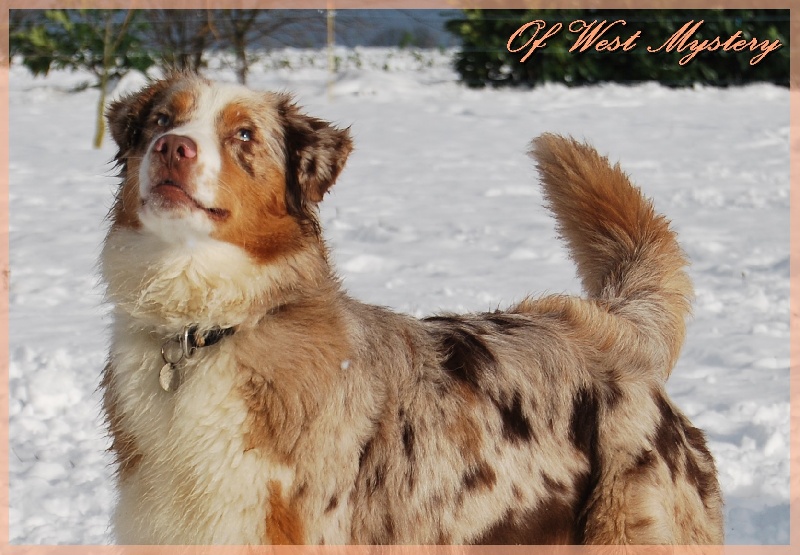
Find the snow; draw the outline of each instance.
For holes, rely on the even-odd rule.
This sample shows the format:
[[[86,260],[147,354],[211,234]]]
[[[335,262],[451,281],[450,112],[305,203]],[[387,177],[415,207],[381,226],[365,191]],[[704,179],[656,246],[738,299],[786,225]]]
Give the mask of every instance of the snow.
[[[416,315],[442,311],[488,310],[507,305],[530,293],[580,292],[573,268],[543,207],[532,164],[525,154],[528,140],[546,130],[588,139],[622,166],[671,220],[689,257],[697,296],[684,351],[670,381],[670,394],[696,424],[704,428],[717,461],[726,504],[726,538],[730,544],[786,544],[789,534],[789,90],[765,84],[725,89],[668,89],[655,84],[575,88],[550,85],[531,90],[471,90],[457,84],[447,53],[357,49],[337,51],[339,72],[330,84],[325,51],[283,50],[261,60],[251,71],[251,87],[292,91],[309,113],[351,127],[357,146],[342,176],[321,208],[324,229],[346,287],[355,297]],[[10,68],[10,402],[10,540],[21,544],[108,543],[108,519],[114,496],[97,386],[104,361],[109,320],[95,268],[116,181],[111,163],[114,149],[108,140],[100,151],[91,148],[97,91],[79,88],[89,75],[59,71],[34,79],[20,64]],[[208,74],[226,80],[234,78],[224,59],[217,58]],[[144,77],[132,74],[118,85],[120,90],[136,90]]]

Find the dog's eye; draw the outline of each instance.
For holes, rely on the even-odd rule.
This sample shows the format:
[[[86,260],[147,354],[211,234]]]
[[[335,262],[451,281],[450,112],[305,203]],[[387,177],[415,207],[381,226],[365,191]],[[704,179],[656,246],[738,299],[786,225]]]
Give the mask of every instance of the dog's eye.
[[[171,121],[170,117],[168,115],[164,114],[159,114],[156,118],[156,124],[160,127],[165,127],[169,125]]]
[[[252,140],[253,136],[253,132],[249,129],[244,128],[238,130],[235,135],[235,138],[243,142],[248,142]]]

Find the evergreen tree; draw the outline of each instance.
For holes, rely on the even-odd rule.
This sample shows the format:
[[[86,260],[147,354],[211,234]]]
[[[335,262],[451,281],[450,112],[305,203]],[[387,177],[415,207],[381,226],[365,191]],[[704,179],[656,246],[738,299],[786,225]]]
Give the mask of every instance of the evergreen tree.
[[[670,86],[689,86],[695,83],[724,86],[763,81],[789,86],[789,10],[464,10],[461,17],[447,22],[447,29],[462,39],[462,48],[456,57],[455,66],[463,82],[470,86],[536,85],[546,82],[558,82],[570,85],[581,85],[609,81],[628,83],[654,80]],[[684,66],[678,63],[688,52],[648,52],[647,45],[657,49],[688,21],[704,21],[694,38],[712,40],[718,36],[724,40],[740,30],[742,39],[778,40],[784,45],[755,65],[750,65],[750,59],[758,53],[728,51],[702,52]],[[643,33],[634,49],[597,52],[594,48],[570,51],[580,34],[569,30],[570,23],[577,21],[594,22],[624,20],[627,24],[615,26],[606,39],[619,35],[623,40],[639,30]],[[561,31],[546,40],[546,47],[538,49],[524,61],[520,61],[528,49],[510,53],[508,46],[510,37],[525,24],[535,20],[544,20],[548,27],[561,22]],[[523,46],[533,33],[534,27],[520,35],[512,48]]]

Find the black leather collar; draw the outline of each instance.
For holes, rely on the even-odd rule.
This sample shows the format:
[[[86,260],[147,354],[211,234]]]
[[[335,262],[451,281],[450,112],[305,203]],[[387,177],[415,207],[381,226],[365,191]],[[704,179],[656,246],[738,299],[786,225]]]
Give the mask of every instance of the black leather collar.
[[[200,334],[196,325],[189,328],[187,336],[187,346],[191,349],[206,347],[216,344],[225,337],[235,333],[235,327],[225,328],[216,327]]]
[[[183,370],[182,369],[198,348],[209,347],[219,342],[225,337],[235,333],[235,327],[225,328],[215,327],[201,333],[198,325],[191,325],[184,328],[182,333],[166,340],[162,345],[161,354],[164,364],[159,373],[159,383],[164,391],[173,392],[177,390],[181,383]]]

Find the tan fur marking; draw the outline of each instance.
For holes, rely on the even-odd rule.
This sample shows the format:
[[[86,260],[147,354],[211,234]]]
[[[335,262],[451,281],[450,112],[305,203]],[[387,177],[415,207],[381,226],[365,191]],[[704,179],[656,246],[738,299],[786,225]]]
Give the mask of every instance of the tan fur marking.
[[[448,434],[454,444],[460,448],[462,454],[467,461],[477,460],[482,451],[483,443],[483,434],[480,427],[472,418],[465,416],[463,418],[453,421],[448,428]],[[461,387],[467,389],[466,385]]]
[[[304,525],[296,511],[288,505],[282,495],[282,489],[280,483],[271,480],[268,485],[270,504],[270,509],[267,516],[266,527],[267,534],[271,544],[276,545],[300,545],[304,543]]]
[[[139,229],[141,226],[138,216],[138,210],[140,203],[137,181],[127,178],[117,193],[117,197],[111,211],[110,216],[113,223],[113,228],[122,228]],[[138,160],[131,160],[129,163],[129,172],[134,173],[138,172],[139,166]]]
[[[301,250],[310,239],[296,220],[288,214],[286,203],[286,186],[284,170],[274,156],[274,139],[264,134],[272,132],[270,122],[265,121],[262,114],[274,109],[265,98],[261,104],[242,103],[229,105],[221,113],[217,126],[222,142],[222,172],[224,186],[220,187],[215,207],[229,211],[230,216],[215,229],[214,237],[239,246],[261,263],[270,263],[277,257]],[[248,129],[253,136],[247,141],[237,139],[237,132],[241,129]]]
[[[116,397],[116,391],[113,385],[113,369],[108,362],[102,373],[101,388],[103,392],[103,408],[112,442],[109,450],[113,453],[117,466],[116,470],[120,479],[124,480],[135,471],[141,459],[141,454],[137,449],[134,437],[126,431],[122,424],[120,412]]]
[[[187,118],[194,108],[197,100],[196,94],[190,89],[176,91],[170,98],[167,107],[171,113],[169,115],[179,123],[183,121]]]
[[[223,159],[222,169],[227,187],[221,188],[215,208],[220,208],[229,211],[231,215],[217,227],[213,235],[217,239],[237,245],[246,251],[256,260],[261,263],[269,263],[281,256],[286,256],[302,249],[309,239],[302,231],[296,220],[287,214],[284,200],[285,188],[283,175],[277,167],[256,167],[258,180],[253,179],[230,157],[226,155]]]

